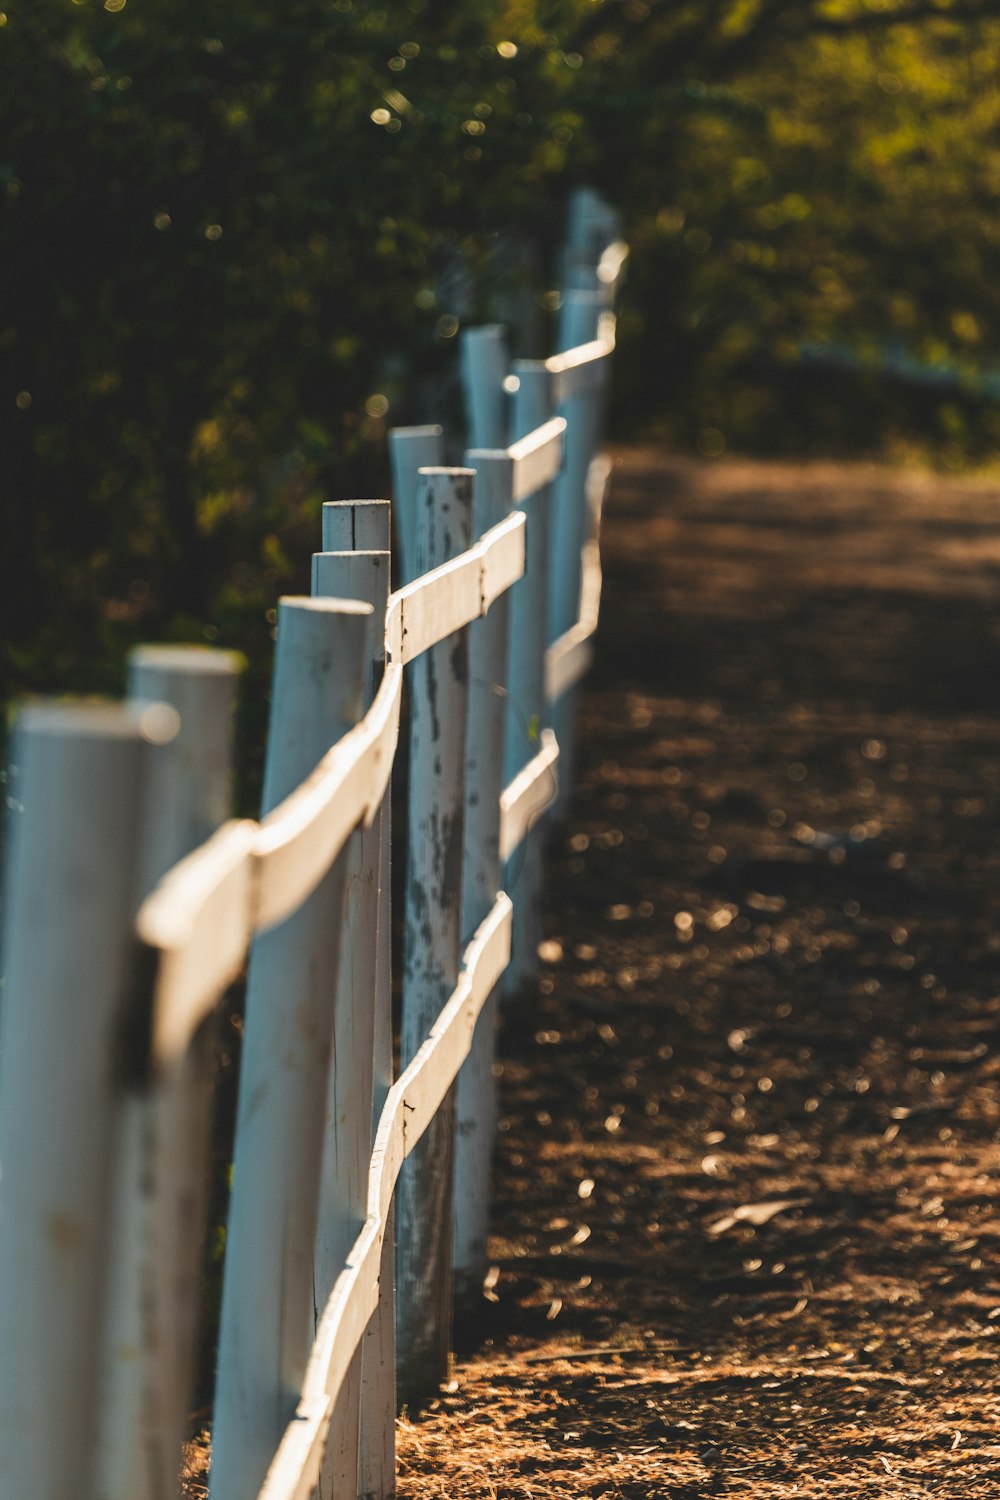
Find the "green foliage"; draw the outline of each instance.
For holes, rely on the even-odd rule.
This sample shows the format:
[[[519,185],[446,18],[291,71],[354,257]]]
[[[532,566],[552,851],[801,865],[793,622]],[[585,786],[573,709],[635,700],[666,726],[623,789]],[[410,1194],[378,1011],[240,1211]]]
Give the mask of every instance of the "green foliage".
[[[1000,311],[997,214],[1000,31],[994,3],[908,4],[903,0],[511,0],[507,2],[296,0],[271,8],[236,0],[12,0],[0,28],[0,427],[3,455],[0,698],[23,690],[115,689],[132,639],[195,636],[243,646],[263,683],[277,593],[303,589],[322,498],[383,490],[385,424],[437,416],[448,392],[460,323],[520,308],[527,352],[542,353],[542,305],[521,293],[526,270],[544,290],[570,185],[589,180],[622,209],[634,252],[617,371],[621,430],[652,424],[701,450],[902,447],[916,435],[953,465],[988,452],[1000,434],[995,406],[977,383]],[[919,394],[879,368],[894,347],[946,379]]]
[[[404,395],[416,369],[427,383],[452,363],[466,271],[487,260],[498,228],[513,220],[546,233],[555,215],[536,185],[566,165],[560,126],[523,110],[520,97],[559,71],[537,49],[520,62],[484,6],[371,7],[346,0],[292,0],[277,10],[224,0],[215,5],[50,0],[9,10],[0,34],[3,77],[0,249],[5,271],[0,309],[0,422],[4,437],[5,687],[110,687],[129,637],[196,633],[267,649],[267,612],[283,587],[303,587],[321,499],[382,482],[384,416],[407,416]]]
[[[635,121],[634,167],[618,177],[634,251],[630,302],[619,365],[619,410],[714,455],[724,450],[879,452],[933,458],[955,467],[989,457],[1000,434],[995,385],[981,376],[1000,367],[993,342],[1000,312],[1000,285],[992,271],[1000,254],[1000,229],[994,207],[1000,170],[1000,100],[994,84],[1000,51],[997,5],[801,4],[764,0],[754,4],[633,8],[635,35],[617,56],[644,44],[648,77],[686,54],[687,82],[660,86],[661,105]],[[605,161],[598,181],[611,184],[613,163]]]

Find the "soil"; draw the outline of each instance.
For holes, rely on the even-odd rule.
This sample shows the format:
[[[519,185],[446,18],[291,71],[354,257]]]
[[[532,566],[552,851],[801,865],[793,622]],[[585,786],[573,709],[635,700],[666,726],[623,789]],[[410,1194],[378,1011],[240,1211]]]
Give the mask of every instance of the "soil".
[[[473,1352],[456,1365],[450,1387],[400,1426],[400,1500],[661,1500],[716,1496],[959,1497],[1000,1493],[1000,1207],[1000,931],[1000,719],[1000,484],[872,469],[686,461],[651,450],[618,453],[603,536],[606,585],[597,663],[582,695],[578,789],[552,858],[540,993],[505,1029],[495,1228],[480,1326],[458,1331]]]

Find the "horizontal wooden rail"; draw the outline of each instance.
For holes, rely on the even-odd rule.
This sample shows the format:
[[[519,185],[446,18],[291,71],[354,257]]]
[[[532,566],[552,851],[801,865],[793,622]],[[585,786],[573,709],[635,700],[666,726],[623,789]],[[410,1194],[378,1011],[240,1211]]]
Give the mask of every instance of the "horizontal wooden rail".
[[[597,265],[596,274],[599,281],[604,285],[613,289],[621,277],[626,262],[629,256],[629,248],[627,242],[620,240],[615,240],[605,248]]]
[[[402,687],[402,668],[389,664],[371,707],[358,725],[328,751],[313,773],[263,820],[253,853],[257,867],[255,928],[271,927],[298,908],[313,890],[359,823],[368,826],[381,804],[389,781],[398,737]]]
[[[500,858],[505,862],[518,847],[539,816],[554,799],[558,789],[556,769],[559,755],[559,747],[553,732],[547,729],[542,732],[540,750],[513,779],[501,794],[500,839]]]
[[[524,515],[517,512],[486,532],[474,546],[390,595],[386,623],[386,652],[393,664],[406,665],[467,624],[486,614],[493,601],[524,574]]]
[[[152,1058],[159,1065],[181,1056],[222,993],[241,971],[253,930],[252,853],[259,826],[251,820],[226,822],[200,847],[172,868],[142,904],[135,925],[140,942],[159,955],[153,997]]]
[[[580,614],[577,623],[555,640],[546,653],[545,665],[546,695],[549,702],[554,702],[561,697],[580,680],[587,670],[592,659],[591,639],[597,628],[602,581],[599,547],[597,541],[588,541],[583,548]]]
[[[358,824],[369,821],[381,803],[390,776],[398,731],[402,684],[402,668],[390,665],[370,710],[356,728],[335,744],[309,777],[260,824],[250,820],[228,822],[202,846],[170,871],[141,906],[136,929],[143,944],[160,955],[153,1002],[152,1059],[157,1066],[181,1055],[226,986],[238,975],[254,932],[275,924],[306,900]]]
[[[544,363],[545,368],[553,378],[553,398],[558,406],[585,392],[598,389],[604,378],[604,362],[609,359],[615,348],[615,323],[613,314],[607,313],[600,319],[600,337],[549,358]]]
[[[564,436],[567,425],[565,419],[557,417],[552,419],[510,446],[507,452],[512,462],[512,502],[516,506],[554,480],[562,465],[564,448]]]
[[[400,1168],[432,1120],[470,1050],[477,1017],[509,961],[512,905],[502,892],[466,950],[458,983],[422,1046],[388,1094],[378,1128],[369,1177],[368,1216],[323,1310],[297,1408],[259,1493],[258,1500],[308,1500],[318,1481],[326,1430],[335,1401],[367,1325],[378,1304],[381,1252],[389,1209]]]

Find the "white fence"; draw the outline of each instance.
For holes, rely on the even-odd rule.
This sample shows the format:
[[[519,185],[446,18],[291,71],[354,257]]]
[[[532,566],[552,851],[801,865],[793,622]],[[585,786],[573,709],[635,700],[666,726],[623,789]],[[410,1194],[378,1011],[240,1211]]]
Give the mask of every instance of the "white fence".
[[[567,258],[561,355],[509,367],[501,328],[471,330],[463,349],[471,438],[464,468],[444,468],[440,428],[399,429],[391,435],[397,551],[405,582],[390,592],[388,501],[327,504],[311,596],[280,601],[262,820],[226,821],[230,721],[238,664],[224,651],[145,647],[133,655],[127,704],[34,706],[21,713],[14,746],[0,1063],[0,1495],[16,1500],[164,1500],[175,1495],[194,1366],[215,1057],[211,1020],[227,987],[249,966],[213,1425],[212,1500],[392,1495],[396,1401],[416,1399],[445,1377],[453,1321],[478,1293],[484,1271],[495,1106],[492,1062],[499,989],[524,983],[535,963],[542,849],[535,826],[572,761],[573,687],[587,667],[601,584],[596,532],[608,466],[597,453],[605,378],[614,342],[613,296],[624,258],[609,212],[591,195],[579,195]],[[399,1071],[394,1076],[390,963],[389,858],[407,860]],[[408,828],[390,839],[387,789],[397,755],[405,675],[408,679]]]

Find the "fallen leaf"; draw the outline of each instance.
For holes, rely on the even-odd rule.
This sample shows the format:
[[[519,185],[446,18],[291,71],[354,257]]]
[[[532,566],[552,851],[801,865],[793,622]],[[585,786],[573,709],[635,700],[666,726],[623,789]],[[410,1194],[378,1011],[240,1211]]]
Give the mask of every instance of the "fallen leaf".
[[[737,1206],[706,1227],[706,1232],[713,1236],[721,1234],[741,1223],[748,1223],[755,1227],[763,1226],[776,1216],[792,1208],[805,1206],[810,1201],[807,1197],[790,1200],[771,1200]]]

